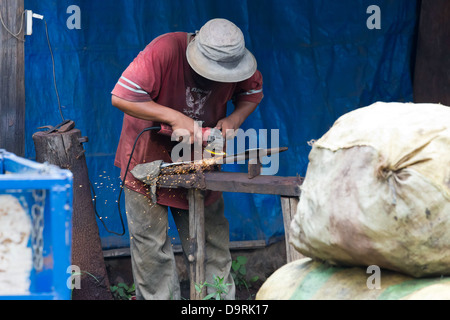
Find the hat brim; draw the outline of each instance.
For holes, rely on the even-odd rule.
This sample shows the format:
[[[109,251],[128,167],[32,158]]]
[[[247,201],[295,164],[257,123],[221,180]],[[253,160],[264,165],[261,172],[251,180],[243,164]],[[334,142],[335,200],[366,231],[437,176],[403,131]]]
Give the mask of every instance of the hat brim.
[[[194,71],[205,78],[213,81],[229,83],[243,81],[251,77],[257,71],[257,63],[255,58],[249,50],[245,49],[245,53],[242,59],[236,62],[219,62],[209,59],[202,54],[198,49],[194,39],[189,44],[186,51],[187,61]]]

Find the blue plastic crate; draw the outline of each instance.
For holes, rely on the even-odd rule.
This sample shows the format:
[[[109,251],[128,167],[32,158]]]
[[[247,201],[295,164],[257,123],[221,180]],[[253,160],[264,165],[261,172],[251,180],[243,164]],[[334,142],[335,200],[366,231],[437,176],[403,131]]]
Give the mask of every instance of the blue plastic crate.
[[[71,289],[68,285],[68,280],[70,276],[72,229],[72,221],[73,177],[71,172],[48,164],[40,164],[17,156],[0,148],[0,194],[13,196],[17,198],[23,207],[30,216],[35,233],[30,239],[28,246],[32,248],[33,268],[30,274],[30,285],[29,294],[23,295],[16,295],[0,296],[0,299],[9,299],[46,300],[50,299],[67,300],[71,298]],[[39,214],[43,212],[43,219],[36,218]],[[35,208],[44,208],[39,211]]]

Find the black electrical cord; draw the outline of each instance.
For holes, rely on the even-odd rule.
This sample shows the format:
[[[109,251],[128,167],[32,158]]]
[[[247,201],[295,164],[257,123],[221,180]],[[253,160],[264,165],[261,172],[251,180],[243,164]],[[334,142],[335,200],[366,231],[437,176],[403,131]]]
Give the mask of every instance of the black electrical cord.
[[[119,194],[117,202],[118,204],[119,216],[121,224],[122,229],[121,233],[109,230],[106,225],[102,218],[98,214],[96,208],[96,196],[92,184],[90,184],[92,192],[93,192],[94,196],[93,200],[94,204],[94,210],[97,217],[100,220],[107,232],[121,236],[125,235],[125,227],[123,217],[121,210],[121,196],[123,191],[124,185],[131,161],[138,141],[142,134],[148,131],[155,130],[161,130],[161,126],[156,126],[152,127],[148,127],[141,131],[135,140],[128,162],[123,179],[121,183]]]
[[[47,24],[46,20],[44,18],[45,29],[47,41],[49,49],[51,56],[53,71],[53,77],[54,87],[56,94],[58,105],[59,112],[62,120],[64,123],[65,119],[62,112],[61,104],[56,80],[55,63],[52,47],[50,42]]]

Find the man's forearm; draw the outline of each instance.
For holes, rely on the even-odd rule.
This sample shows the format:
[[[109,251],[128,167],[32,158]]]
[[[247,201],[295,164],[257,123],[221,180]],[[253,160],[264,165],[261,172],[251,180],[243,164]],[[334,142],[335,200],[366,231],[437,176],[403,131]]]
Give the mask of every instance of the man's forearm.
[[[170,125],[173,125],[178,117],[180,117],[180,113],[175,110],[161,105],[153,101],[143,102],[131,102],[117,97],[113,95],[112,98],[112,104],[119,109],[125,113],[136,118],[158,122],[166,123]]]
[[[258,105],[259,104],[247,101],[242,101],[238,103],[237,103],[235,107],[235,109],[230,115],[230,117],[236,118],[237,124],[238,129],[242,124],[250,115],[252,113],[255,111]]]
[[[177,141],[179,137],[188,135],[190,143],[197,141],[201,143],[202,139],[202,132],[198,128],[197,122],[180,112],[152,101],[144,102],[130,102],[113,95],[112,98],[112,104],[125,113],[136,118],[168,124],[172,127],[175,135],[173,138]],[[178,129],[184,130],[182,132]]]

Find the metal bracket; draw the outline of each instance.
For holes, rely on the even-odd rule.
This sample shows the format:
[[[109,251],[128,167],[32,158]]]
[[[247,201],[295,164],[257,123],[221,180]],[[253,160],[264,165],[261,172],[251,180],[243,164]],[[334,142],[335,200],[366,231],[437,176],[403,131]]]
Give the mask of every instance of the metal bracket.
[[[71,130],[75,127],[75,125],[74,121],[70,120],[65,120],[65,121],[55,126],[48,125],[37,128],[40,129],[47,129],[49,130],[45,131],[46,134],[55,133],[60,133],[67,132]]]

